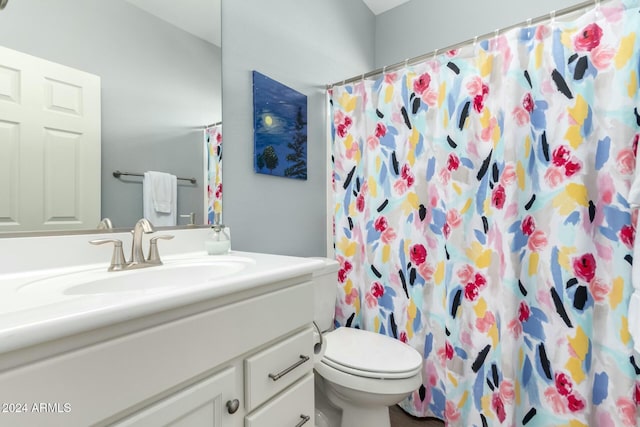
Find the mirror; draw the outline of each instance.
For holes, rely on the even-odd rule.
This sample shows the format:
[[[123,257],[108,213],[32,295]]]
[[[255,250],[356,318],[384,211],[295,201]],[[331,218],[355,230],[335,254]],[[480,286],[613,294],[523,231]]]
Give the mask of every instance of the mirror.
[[[209,174],[205,139],[215,133],[204,131],[208,125],[221,123],[221,85],[220,0],[37,0],[10,0],[0,14],[0,43],[3,47],[98,76],[100,80],[100,135],[101,139],[100,218],[108,217],[116,228],[129,228],[143,215],[141,175],[147,171],[159,171],[173,174],[180,178],[195,178],[195,185],[188,180],[177,180],[177,226],[189,224],[191,212],[195,214],[195,224],[207,224],[206,199],[220,192],[222,188],[208,188]],[[0,68],[0,92],[7,85]],[[114,177],[115,170],[134,174]],[[0,150],[5,139],[0,131]],[[3,119],[0,107],[0,125]]]

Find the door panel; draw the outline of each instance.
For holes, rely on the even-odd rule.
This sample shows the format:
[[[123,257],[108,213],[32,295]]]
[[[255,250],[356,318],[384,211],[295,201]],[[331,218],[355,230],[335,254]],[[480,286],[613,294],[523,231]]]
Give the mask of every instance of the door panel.
[[[35,231],[94,228],[100,220],[101,135],[100,122],[100,77],[5,48],[0,47],[0,152],[3,156],[0,163],[0,232]]]

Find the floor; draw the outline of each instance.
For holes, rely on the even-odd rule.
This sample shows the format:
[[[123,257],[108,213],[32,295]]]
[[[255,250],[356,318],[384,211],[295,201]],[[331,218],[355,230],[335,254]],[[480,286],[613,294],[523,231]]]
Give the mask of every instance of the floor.
[[[397,406],[390,407],[391,427],[442,427],[444,426],[444,422],[438,419],[434,418],[416,418],[409,415]]]

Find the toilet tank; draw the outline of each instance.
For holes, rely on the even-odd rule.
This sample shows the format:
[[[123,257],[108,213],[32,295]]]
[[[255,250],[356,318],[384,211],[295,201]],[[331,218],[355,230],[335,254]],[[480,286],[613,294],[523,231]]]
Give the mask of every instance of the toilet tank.
[[[339,268],[339,264],[336,260],[327,258],[315,258],[325,261],[325,266],[313,273],[314,299],[314,320],[322,332],[333,328],[333,324],[335,312],[335,308],[337,293],[337,273]]]

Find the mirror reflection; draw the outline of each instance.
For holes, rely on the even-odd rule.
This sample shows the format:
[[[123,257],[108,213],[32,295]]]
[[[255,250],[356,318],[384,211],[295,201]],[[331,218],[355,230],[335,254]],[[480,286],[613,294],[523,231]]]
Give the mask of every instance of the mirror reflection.
[[[220,0],[193,0],[177,2],[166,0],[12,0],[0,13],[0,232],[94,229],[107,217],[115,228],[131,227],[143,214],[145,172],[160,172],[159,177],[175,176],[175,195],[170,197],[172,181],[148,180],[157,213],[164,214],[169,209],[175,225],[204,224],[221,210],[221,87]]]

